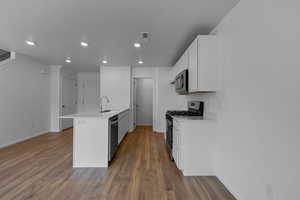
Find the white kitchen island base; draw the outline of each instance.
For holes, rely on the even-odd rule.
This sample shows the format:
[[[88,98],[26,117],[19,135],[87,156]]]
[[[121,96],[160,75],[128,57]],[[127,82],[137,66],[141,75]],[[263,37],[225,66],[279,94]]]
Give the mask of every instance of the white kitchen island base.
[[[100,118],[74,118],[73,145],[73,167],[76,168],[99,167],[108,167],[108,120]]]
[[[109,164],[110,154],[109,150],[110,148],[110,125],[109,120],[111,117],[118,116],[119,121],[118,122],[120,126],[118,128],[119,140],[117,137],[117,143],[120,143],[129,129],[129,108],[128,108],[111,111],[106,113],[82,113],[70,115],[62,116],[61,118],[73,119],[73,168],[107,168]]]

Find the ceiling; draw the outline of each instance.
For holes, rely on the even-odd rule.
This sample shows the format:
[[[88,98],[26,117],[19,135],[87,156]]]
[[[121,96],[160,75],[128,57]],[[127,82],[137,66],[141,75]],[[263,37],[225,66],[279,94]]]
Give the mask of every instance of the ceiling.
[[[136,65],[139,58],[143,59],[145,66],[171,66],[197,34],[206,34],[210,32],[239,0],[50,0],[28,0],[24,1],[16,0],[10,0],[1,3],[0,22],[0,49],[15,51],[32,57],[50,65],[63,65],[78,71],[95,71],[104,57],[109,61],[108,65]],[[149,42],[140,49],[133,48],[133,43],[139,38],[140,32],[149,32],[150,38]],[[34,47],[26,46],[25,40],[33,40],[38,44]],[[79,45],[81,41],[87,41],[89,45],[86,49]],[[66,64],[64,59],[69,56],[72,60],[71,64]]]

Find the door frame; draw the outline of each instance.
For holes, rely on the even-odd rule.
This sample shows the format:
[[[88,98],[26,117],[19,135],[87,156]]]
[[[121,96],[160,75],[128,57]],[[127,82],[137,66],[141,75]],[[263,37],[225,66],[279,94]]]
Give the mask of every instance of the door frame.
[[[136,93],[137,85],[137,80],[142,79],[148,79],[152,80],[152,128],[154,125],[154,118],[155,114],[154,109],[155,105],[155,88],[154,79],[151,77],[134,77],[133,80],[133,99],[132,103],[133,117],[133,129],[136,129],[136,109],[136,97],[137,91]]]
[[[71,81],[71,83],[74,88],[71,88],[75,90],[74,97],[74,111],[72,112],[76,113],[77,109],[78,99],[77,101],[78,93],[78,83],[77,78],[71,75],[61,75],[60,80],[60,114],[61,116],[66,115],[64,112],[64,104],[63,97],[64,99],[64,87],[65,81]],[[72,122],[72,126],[64,127],[64,121],[68,120],[70,119],[60,119],[60,130],[65,130],[73,127],[73,123]],[[71,114],[73,113],[69,113],[67,114]],[[73,121],[72,118],[71,121]]]

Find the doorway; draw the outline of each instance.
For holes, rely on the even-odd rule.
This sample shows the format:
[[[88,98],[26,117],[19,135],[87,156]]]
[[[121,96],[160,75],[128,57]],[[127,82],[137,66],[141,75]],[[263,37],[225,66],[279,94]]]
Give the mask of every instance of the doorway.
[[[62,78],[62,87],[61,94],[62,108],[61,113],[62,111],[62,115],[68,115],[73,114],[76,112],[77,100],[77,86],[76,79],[73,77],[65,76],[63,77]],[[62,119],[61,124],[61,128],[62,130],[73,127],[73,119]]]
[[[134,81],[134,98],[133,102],[134,118],[134,126],[152,126],[153,124],[153,80],[150,78],[135,78]]]

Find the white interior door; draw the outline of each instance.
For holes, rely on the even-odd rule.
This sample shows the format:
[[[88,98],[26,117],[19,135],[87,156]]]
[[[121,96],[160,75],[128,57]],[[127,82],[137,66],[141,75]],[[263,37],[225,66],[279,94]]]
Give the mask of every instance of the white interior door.
[[[152,126],[153,122],[153,83],[152,79],[148,78],[138,78],[134,81],[136,82],[135,91],[135,95],[136,101],[135,105],[136,115],[135,117],[137,126]]]
[[[63,78],[62,81],[62,115],[66,115],[73,114],[76,112],[77,94],[76,80],[67,78]],[[73,126],[73,120],[71,119],[62,119],[62,129],[64,129],[69,128]]]

